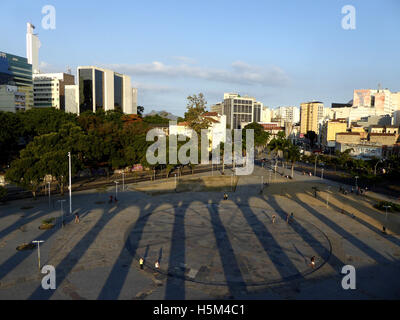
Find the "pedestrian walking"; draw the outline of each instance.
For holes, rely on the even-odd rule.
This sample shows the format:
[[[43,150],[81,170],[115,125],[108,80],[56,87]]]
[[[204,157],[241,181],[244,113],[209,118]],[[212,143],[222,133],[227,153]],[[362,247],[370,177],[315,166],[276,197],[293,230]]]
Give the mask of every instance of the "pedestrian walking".
[[[78,212],[75,213],[75,218],[74,222],[77,223],[81,222],[80,221]]]
[[[289,223],[289,222],[290,217],[288,213],[287,215],[286,222]]]
[[[310,265],[313,270],[315,267],[315,256],[311,257],[311,258],[310,262],[311,261]]]
[[[276,218],[276,217],[274,214],[272,217],[272,222],[274,225]]]
[[[140,269],[142,269],[143,271],[144,259],[141,257],[139,260]]]
[[[158,269],[160,268],[160,265],[158,259],[155,263],[155,268]]]
[[[112,203],[113,201],[113,197],[111,194],[109,197],[109,203]]]
[[[292,211],[290,218],[290,220],[292,223],[294,219],[294,215]]]
[[[386,234],[386,228],[387,227],[383,226],[382,231],[382,233]]]

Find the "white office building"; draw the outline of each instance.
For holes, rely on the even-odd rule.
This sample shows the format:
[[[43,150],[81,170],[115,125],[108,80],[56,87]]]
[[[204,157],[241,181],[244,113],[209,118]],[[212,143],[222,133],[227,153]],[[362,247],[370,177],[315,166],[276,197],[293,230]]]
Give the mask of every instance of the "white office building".
[[[100,109],[106,111],[119,109],[126,114],[137,114],[137,89],[131,87],[131,80],[129,76],[118,73],[111,70],[92,66],[81,66],[77,68],[77,84],[74,86],[69,85],[65,87],[66,97],[66,111],[80,114],[86,111],[90,111],[95,112]]]

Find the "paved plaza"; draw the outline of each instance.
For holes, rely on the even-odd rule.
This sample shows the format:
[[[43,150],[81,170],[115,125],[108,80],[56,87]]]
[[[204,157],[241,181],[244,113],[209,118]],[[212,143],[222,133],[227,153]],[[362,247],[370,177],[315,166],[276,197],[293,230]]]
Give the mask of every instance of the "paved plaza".
[[[115,194],[115,188],[73,193],[73,210],[80,214],[80,224],[74,224],[73,215],[69,215],[68,196],[64,197],[65,225],[61,225],[59,197],[48,199],[12,201],[0,207],[0,299],[384,299],[400,299],[400,221],[399,214],[385,214],[373,208],[371,200],[360,196],[340,194],[338,185],[318,178],[295,174],[295,179],[289,180],[257,166],[252,175],[239,178],[235,190],[228,192],[228,200],[223,200],[223,192],[176,192],[168,184],[175,184],[174,179],[141,183],[140,186],[154,184],[165,193],[150,194],[136,190],[139,185],[126,185],[126,191],[118,190],[118,202],[108,203],[109,196]],[[37,250],[16,251],[16,247],[34,240],[45,240],[41,245],[41,265],[53,265],[56,270],[57,290],[44,290],[41,285],[43,274],[39,273]],[[356,269],[356,290],[344,290],[341,285],[342,277],[341,270],[344,265],[353,265]],[[55,228],[47,230],[38,229],[43,220],[55,217]],[[315,256],[315,268],[310,267],[310,258]],[[144,269],[139,268],[139,258],[144,258]],[[381,232],[383,224],[387,227],[388,235]],[[287,215],[292,213],[294,217],[287,222]],[[315,188],[319,190],[316,198],[313,192]],[[261,182],[271,182],[262,187]],[[156,260],[161,265],[155,269]]]

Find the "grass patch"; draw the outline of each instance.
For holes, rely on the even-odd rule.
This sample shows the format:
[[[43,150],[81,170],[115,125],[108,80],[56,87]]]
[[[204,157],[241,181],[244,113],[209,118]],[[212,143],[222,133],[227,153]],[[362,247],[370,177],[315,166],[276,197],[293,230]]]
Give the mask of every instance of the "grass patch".
[[[34,208],[33,206],[24,206],[19,209],[23,210],[26,210]]]
[[[49,218],[42,220],[42,224],[51,224],[54,220],[55,222],[55,218],[53,217],[52,217],[50,218]]]
[[[400,205],[398,204],[387,201],[379,201],[378,203],[373,206],[379,210],[387,212],[386,211],[385,205],[386,206],[390,206],[387,210],[389,212],[400,212]]]

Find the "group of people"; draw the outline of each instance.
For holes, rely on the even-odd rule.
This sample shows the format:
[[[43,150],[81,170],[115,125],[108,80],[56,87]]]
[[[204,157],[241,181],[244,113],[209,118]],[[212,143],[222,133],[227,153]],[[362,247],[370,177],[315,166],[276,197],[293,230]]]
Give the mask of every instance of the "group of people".
[[[312,176],[312,173],[310,172],[306,173],[304,170],[303,173],[302,171],[303,175],[307,175]]]

